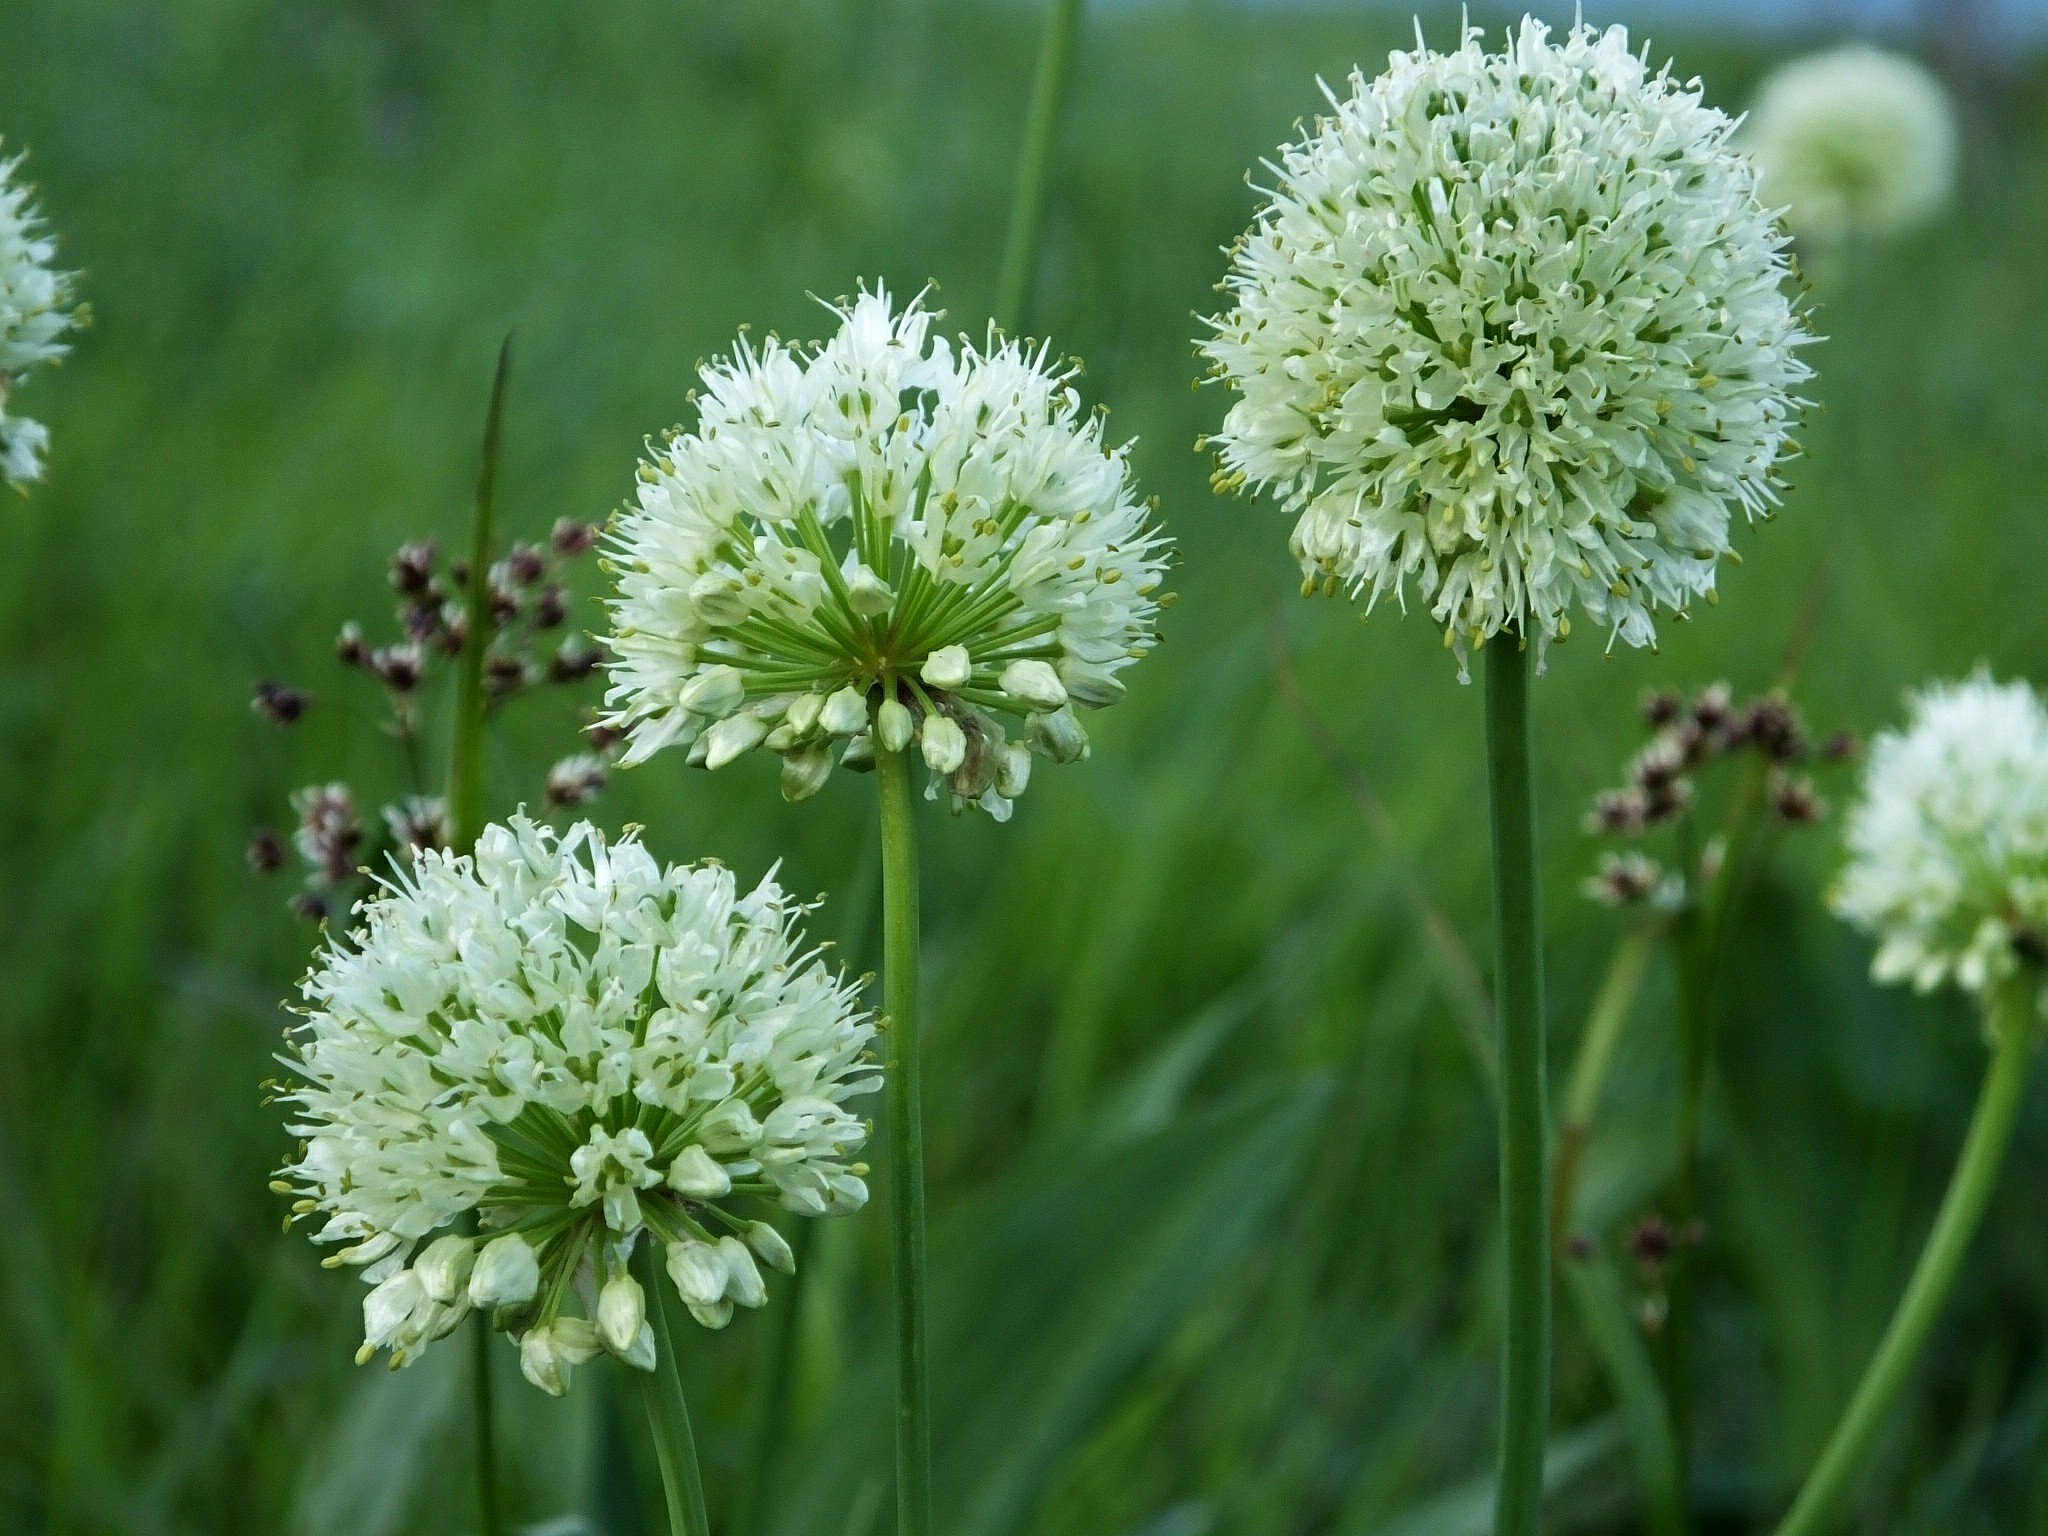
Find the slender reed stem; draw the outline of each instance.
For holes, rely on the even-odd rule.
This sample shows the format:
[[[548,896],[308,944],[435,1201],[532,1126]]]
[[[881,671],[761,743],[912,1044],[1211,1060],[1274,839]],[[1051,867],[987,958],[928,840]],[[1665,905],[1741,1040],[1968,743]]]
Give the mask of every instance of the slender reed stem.
[[[1577,1181],[1586,1145],[1613,1060],[1665,926],[1660,920],[1640,924],[1618,943],[1581,1035],[1566,1094],[1551,1181],[1551,1217],[1553,1240],[1561,1249],[1569,1242],[1576,1211]]]
[[[482,829],[482,742],[487,704],[484,692],[484,660],[492,639],[492,612],[489,590],[494,531],[495,499],[504,403],[512,356],[512,337],[508,334],[500,348],[487,415],[471,533],[465,643],[460,660],[456,713],[451,744],[448,811],[452,842],[458,852],[471,848]]]
[[[1488,781],[1492,832],[1500,1075],[1500,1167],[1506,1262],[1506,1304],[1496,1536],[1538,1536],[1549,1409],[1551,1342],[1551,1260],[1548,1225],[1545,1037],[1529,701],[1532,655],[1516,634],[1506,634],[1485,656]]]
[[[1939,1213],[1896,1311],[1839,1425],[1778,1531],[1777,1536],[1815,1536],[1827,1529],[1853,1476],[1900,1393],[1949,1294],[1993,1190],[2022,1099],[2037,1037],[2034,978],[2025,985],[2012,987],[1991,1011],[1992,1055],[1976,1109]]]
[[[511,338],[508,334],[499,353],[487,412],[471,532],[467,642],[462,656],[450,748],[447,800],[451,845],[457,853],[472,850],[483,826],[481,761],[486,709],[483,687],[483,654],[490,642],[492,613],[488,599],[487,573],[490,561],[503,410],[511,359]],[[483,1536],[498,1536],[503,1528],[496,1469],[490,1351],[491,1326],[487,1315],[480,1311],[470,1324],[472,1336],[474,1447],[479,1529]]]
[[[1053,0],[1044,30],[1034,76],[1025,136],[1022,144],[994,316],[1000,329],[1011,333],[1027,322],[1040,253],[1039,240],[1052,155],[1058,129],[1082,0]]]
[[[898,1368],[896,1444],[898,1530],[901,1536],[928,1536],[931,1529],[931,1460],[926,1308],[926,1225],[917,1006],[919,942],[918,867],[911,769],[907,753],[878,749],[876,754],[882,845],[884,996],[889,1029],[886,1066],[887,1118],[893,1182],[892,1229]]]
[[[643,1242],[639,1277],[646,1299],[647,1314],[655,1337],[657,1364],[653,1372],[634,1372],[639,1377],[663,1486],[671,1536],[709,1536],[710,1529],[693,1433],[680,1379],[680,1367],[669,1322],[664,1280],[653,1257],[654,1244]]]

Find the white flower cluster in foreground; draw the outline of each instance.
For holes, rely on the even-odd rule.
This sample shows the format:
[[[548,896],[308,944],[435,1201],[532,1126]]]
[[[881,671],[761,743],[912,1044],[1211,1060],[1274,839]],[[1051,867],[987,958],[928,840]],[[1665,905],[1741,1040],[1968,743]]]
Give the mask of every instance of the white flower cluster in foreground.
[[[315,1240],[344,1245],[327,1263],[364,1266],[365,1358],[381,1347],[402,1365],[478,1307],[519,1340],[524,1374],[549,1392],[564,1391],[570,1367],[602,1349],[651,1369],[654,1346],[644,1294],[626,1264],[638,1241],[661,1243],[668,1275],[695,1318],[713,1328],[766,1297],[758,1262],[790,1267],[785,1239],[745,1207],[771,1202],[802,1216],[854,1211],[867,1200],[863,1165],[848,1162],[868,1132],[845,1104],[878,1084],[867,1050],[873,1030],[849,986],[800,937],[802,912],[770,879],[746,894],[722,866],[663,867],[631,837],[610,845],[586,823],[560,835],[519,817],[486,831],[473,858],[430,849],[359,911],[361,928],[324,951],[302,988],[306,1002],[283,1059],[299,1080],[284,1095],[303,1146],[279,1186],[302,1197],[294,1213],[325,1218]]]
[[[54,270],[55,242],[48,234],[30,188],[18,178],[23,158],[0,159],[0,479],[21,487],[39,478],[49,433],[39,422],[8,414],[9,394],[32,368],[62,356],[69,349],[62,339],[75,323],[72,275]]]
[[[1850,859],[1832,899],[1837,912],[1879,939],[1873,972],[1880,981],[1908,981],[1923,991],[1950,980],[1980,997],[2013,977],[2024,964],[2041,980],[2041,1008],[2048,1013],[2048,770],[2048,710],[2026,682],[1999,684],[1981,671],[1964,682],[1933,685],[1913,698],[1906,730],[1879,735],[1872,744],[1863,789],[1846,822]]]
[[[1271,488],[1299,518],[1292,543],[1310,590],[1404,596],[1412,581],[1458,650],[1512,628],[1540,645],[1568,633],[1572,606],[1631,646],[1655,641],[1654,611],[1712,594],[1718,560],[1729,552],[1731,513],[1763,514],[1778,498],[1773,466],[1786,451],[1807,334],[1787,292],[1784,241],[1757,195],[1754,165],[1730,145],[1731,120],[1702,102],[1698,86],[1649,69],[1622,31],[1576,27],[1555,43],[1541,23],[1525,19],[1496,54],[1469,28],[1455,51],[1394,53],[1385,75],[1363,79],[1273,165],[1271,201],[1235,247],[1226,291],[1234,303],[1202,345],[1216,375],[1239,394],[1217,439],[1220,486]]]
[[[637,502],[624,512],[610,546],[617,570],[609,725],[628,732],[627,764],[674,743],[714,770],[758,746],[782,754],[784,792],[795,800],[818,791],[836,763],[865,768],[876,750],[918,747],[938,786],[1003,818],[1028,779],[1032,752],[1065,763],[1088,750],[1076,709],[1109,705],[1125,693],[1120,673],[1152,647],[1166,543],[1135,496],[1123,447],[1105,447],[1100,417],[1083,415],[1066,366],[993,334],[985,349],[931,337],[932,314],[915,301],[898,313],[879,290],[841,308],[839,333],[815,349],[740,340],[730,356],[703,367],[697,429],[677,432],[642,470]]]
[[[1910,58],[1858,44],[1791,62],[1765,79],[1741,137],[1762,168],[1764,199],[1784,206],[1786,223],[1797,233],[1827,241],[1860,234],[1879,237],[1903,233],[1932,219],[1950,199],[1956,176],[1959,132],[1948,91],[1925,66]]]

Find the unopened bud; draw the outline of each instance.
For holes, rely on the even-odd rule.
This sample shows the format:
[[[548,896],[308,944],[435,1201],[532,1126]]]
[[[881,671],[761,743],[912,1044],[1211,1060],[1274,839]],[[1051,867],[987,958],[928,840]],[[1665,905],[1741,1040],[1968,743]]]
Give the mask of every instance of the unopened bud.
[[[1059,674],[1073,702],[1092,708],[1104,707],[1115,704],[1124,698],[1127,691],[1124,684],[1115,676],[1087,667],[1070,664]]]
[[[1057,710],[1068,702],[1067,690],[1055,669],[1044,660],[1028,659],[1011,662],[1000,675],[999,683],[1003,692],[1031,710],[1043,712]]]
[[[879,575],[849,552],[846,563],[842,568],[849,604],[855,613],[864,617],[875,617],[887,612],[894,606],[895,593]]]
[[[714,770],[722,767],[758,744],[766,734],[768,728],[758,716],[743,713],[729,716],[716,722],[703,738],[706,746],[705,767]]]
[[[475,1246],[469,1238],[451,1233],[428,1245],[413,1265],[428,1296],[438,1303],[452,1303],[466,1286],[474,1266]]]
[[[1023,793],[1028,784],[1031,772],[1032,760],[1029,750],[1020,743],[1006,743],[1000,751],[995,785],[997,793],[1007,799],[1015,799]]]
[[[692,1199],[704,1200],[721,1198],[730,1192],[732,1185],[728,1171],[700,1145],[691,1144],[679,1155],[669,1169],[666,1180],[670,1188]]]
[[[819,716],[819,724],[826,733],[836,736],[851,736],[866,729],[868,721],[867,705],[863,693],[850,686],[836,691],[825,701]]]
[[[1070,707],[1051,712],[1032,715],[1028,721],[1028,739],[1033,746],[1057,763],[1065,764],[1081,760],[1089,754],[1089,744],[1085,733]]]
[[[720,1239],[718,1245],[719,1255],[726,1267],[728,1278],[726,1293],[737,1305],[754,1308],[764,1305],[767,1298],[766,1288],[750,1249],[736,1237],[728,1235]]]
[[[726,1265],[715,1247],[699,1240],[686,1237],[668,1245],[666,1252],[667,1271],[679,1294],[692,1309],[716,1306],[724,1296],[729,1277]]]
[[[748,1224],[745,1230],[746,1241],[763,1263],[784,1274],[794,1274],[796,1266],[794,1254],[788,1242],[776,1228],[767,1222],[755,1221]]]
[[[900,752],[909,744],[915,729],[915,721],[910,709],[898,699],[891,698],[880,704],[876,721],[876,737],[882,749],[891,752]]]
[[[560,1397],[566,1394],[570,1372],[568,1364],[559,1355],[549,1329],[537,1327],[528,1331],[520,1340],[520,1363],[522,1375],[530,1382],[551,1396]]]
[[[781,793],[788,802],[795,803],[810,798],[821,790],[829,779],[833,763],[831,748],[827,742],[815,742],[783,753],[780,781]]]
[[[966,757],[967,743],[965,734],[957,722],[941,713],[925,717],[920,737],[923,756],[927,765],[935,774],[951,774],[961,766]]]
[[[538,1258],[524,1237],[516,1233],[508,1233],[491,1240],[478,1253],[468,1281],[468,1295],[472,1304],[481,1309],[521,1305],[531,1300],[539,1286]]]
[[[622,1356],[631,1350],[646,1321],[645,1297],[641,1287],[631,1275],[622,1273],[607,1281],[600,1292],[598,1307],[598,1325],[608,1347]]]
[[[729,714],[744,702],[745,694],[744,676],[737,668],[719,665],[706,668],[696,673],[680,691],[678,701],[682,708],[696,714],[722,717]]]
[[[971,674],[970,656],[965,646],[951,645],[932,652],[926,658],[920,670],[920,676],[927,685],[938,689],[956,690],[967,685]]]

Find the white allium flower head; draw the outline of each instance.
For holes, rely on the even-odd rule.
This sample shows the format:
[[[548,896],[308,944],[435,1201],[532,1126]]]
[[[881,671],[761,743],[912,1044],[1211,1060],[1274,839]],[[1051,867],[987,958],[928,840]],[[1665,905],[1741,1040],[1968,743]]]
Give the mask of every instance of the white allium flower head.
[[[1949,200],[1956,180],[1959,130],[1947,88],[1922,64],[1908,57],[1859,43],[1785,64],[1764,80],[1740,138],[1762,167],[1762,196],[1784,208],[1784,219],[1795,233],[1825,241],[1855,235],[1894,236],[1931,221]]]
[[[984,347],[932,336],[933,313],[916,300],[898,311],[878,288],[837,309],[838,334],[813,347],[740,339],[730,355],[702,368],[696,429],[676,431],[641,468],[639,492],[609,541],[617,582],[608,724],[627,731],[626,764],[674,743],[714,770],[758,746],[782,754],[784,793],[800,799],[820,789],[835,762],[870,764],[877,732],[890,751],[917,743],[939,789],[1003,818],[1028,777],[1031,753],[1067,762],[1087,751],[1075,711],[1119,700],[1124,669],[1152,648],[1167,543],[1135,496],[1125,447],[1105,444],[1101,416],[1083,413],[1068,365],[992,332]]]
[[[1411,581],[1458,652],[1509,629],[1540,646],[1569,632],[1572,607],[1630,646],[1655,642],[1654,612],[1712,596],[1718,559],[1729,553],[1731,513],[1765,514],[1778,498],[1773,466],[1787,452],[1807,333],[1787,291],[1784,240],[1757,194],[1754,165],[1730,145],[1731,119],[1703,103],[1698,85],[1649,68],[1621,30],[1577,26],[1555,42],[1541,22],[1525,19],[1494,54],[1471,27],[1455,50],[1396,52],[1377,80],[1353,75],[1350,92],[1279,158],[1269,202],[1235,247],[1225,291],[1234,303],[1202,345],[1216,375],[1239,395],[1217,437],[1219,486],[1269,488],[1298,519],[1292,543],[1310,591],[1404,597]]]
[[[2048,764],[2048,709],[2025,682],[1999,684],[1982,670],[1964,682],[1932,685],[1912,698],[1906,729],[1879,735],[1871,745],[1862,792],[1846,818],[1848,862],[1832,898],[1835,911],[1880,941],[1872,971],[1881,982],[1909,982],[1922,991],[1949,981],[1981,997],[2028,968],[2039,987],[2042,1010],[2048,1012]]]
[[[74,276],[53,269],[57,246],[47,230],[30,187],[19,177],[24,157],[0,158],[0,478],[20,488],[39,478],[49,433],[39,422],[8,413],[9,397],[23,377],[39,365],[58,359],[69,349],[63,337],[79,321],[73,305]]]
[[[327,1263],[362,1265],[366,1282],[364,1359],[382,1347],[401,1365],[479,1306],[521,1341],[522,1364],[535,1384],[558,1392],[575,1362],[602,1348],[651,1369],[654,1348],[619,1281],[635,1244],[654,1241],[693,1315],[714,1328],[766,1296],[752,1255],[786,1266],[789,1250],[757,1216],[764,1203],[804,1216],[850,1212],[866,1202],[865,1165],[850,1161],[868,1132],[846,1104],[879,1085],[867,1048],[874,1031],[851,986],[805,946],[798,925],[805,911],[768,879],[748,893],[720,865],[662,867],[633,836],[611,843],[586,823],[559,835],[522,817],[486,830],[472,858],[427,848],[357,911],[361,926],[324,950],[302,987],[305,1002],[282,1059],[297,1079],[283,1095],[303,1148],[278,1181],[298,1215],[322,1220],[314,1240],[342,1245]]]

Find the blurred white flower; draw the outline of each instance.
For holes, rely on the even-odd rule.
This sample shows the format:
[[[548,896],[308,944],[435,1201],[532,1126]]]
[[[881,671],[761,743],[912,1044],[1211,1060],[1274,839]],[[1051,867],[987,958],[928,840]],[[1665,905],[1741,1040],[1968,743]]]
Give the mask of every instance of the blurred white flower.
[[[63,338],[81,319],[73,308],[74,276],[53,269],[57,245],[48,233],[30,187],[19,179],[23,156],[0,160],[0,478],[20,487],[40,478],[48,433],[39,422],[8,414],[9,395],[22,378],[38,365],[55,360],[69,350]]]
[[[1948,981],[1981,996],[2029,966],[2040,984],[2041,1005],[2048,1012],[2048,767],[2048,710],[2026,682],[1998,684],[1982,670],[1964,682],[1935,684],[1912,698],[1906,730],[1879,734],[1871,744],[1863,791],[1848,814],[1845,834],[1850,857],[1832,899],[1836,912],[1880,940],[1872,971],[1881,982],[1907,981],[1923,991]]]
[[[741,1267],[724,1244],[764,1248],[760,1221],[726,1204],[772,1202],[803,1216],[853,1211],[866,1202],[865,1166],[850,1161],[868,1130],[845,1106],[879,1082],[867,1049],[873,1030],[850,985],[827,969],[796,927],[805,911],[769,880],[745,894],[722,866],[662,867],[631,837],[610,845],[586,823],[559,834],[518,817],[486,831],[473,858],[428,848],[357,912],[362,924],[317,959],[284,1059],[298,1080],[284,1095],[303,1149],[278,1182],[300,1216],[325,1218],[315,1240],[344,1246],[326,1262],[365,1266],[365,1356],[381,1347],[402,1365],[477,1306],[520,1340],[528,1376],[552,1392],[598,1347],[651,1367],[652,1341],[621,1277],[638,1241],[661,1243],[673,1274],[679,1253],[715,1252],[720,1283],[685,1299],[712,1326],[766,1298],[751,1261]],[[563,1315],[573,1296],[587,1315]]]
[[[1853,235],[1888,236],[1925,224],[1938,214],[1952,194],[1957,171],[1958,133],[1953,104],[1945,87],[1926,67],[1911,58],[1858,44],[1793,61],[1770,74],[1761,86],[1739,139],[1760,164],[1764,200],[1784,207],[1784,220],[1795,233],[1827,241]]]
[[[1757,196],[1755,167],[1730,146],[1731,120],[1702,102],[1698,86],[1648,69],[1622,31],[1576,27],[1555,43],[1541,23],[1525,19],[1495,55],[1470,28],[1455,51],[1396,53],[1379,79],[1352,76],[1350,92],[1273,166],[1270,201],[1235,247],[1226,290],[1234,303],[1202,345],[1216,375],[1239,394],[1218,437],[1220,486],[1270,488],[1299,519],[1292,540],[1310,591],[1404,597],[1411,580],[1457,650],[1512,628],[1540,645],[1568,633],[1572,606],[1631,646],[1654,642],[1653,612],[1711,594],[1735,508],[1752,518],[1773,506],[1808,337],[1787,291],[1783,239]]]
[[[703,368],[697,429],[677,432],[640,472],[641,488],[610,541],[617,572],[608,726],[627,731],[627,764],[675,743],[714,769],[760,746],[785,755],[784,793],[799,799],[822,787],[835,756],[851,767],[871,762],[871,720],[888,708],[885,734],[898,748],[917,738],[938,786],[1003,818],[1026,774],[1011,761],[1054,740],[1073,744],[1063,762],[1086,746],[1073,708],[1107,705],[1123,695],[1121,671],[1152,648],[1167,544],[1134,494],[1124,447],[1105,447],[1100,416],[1082,414],[1069,367],[992,333],[985,348],[931,337],[932,314],[915,301],[899,312],[876,290],[839,309],[839,334],[816,348],[740,340],[729,357]],[[1006,735],[1004,717],[1023,723],[1022,745]]]

